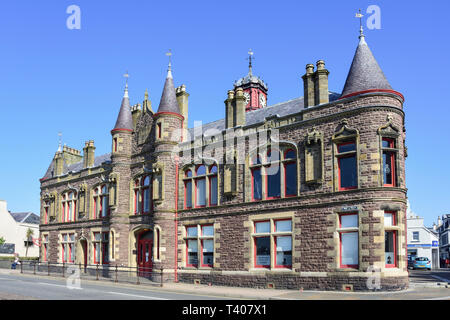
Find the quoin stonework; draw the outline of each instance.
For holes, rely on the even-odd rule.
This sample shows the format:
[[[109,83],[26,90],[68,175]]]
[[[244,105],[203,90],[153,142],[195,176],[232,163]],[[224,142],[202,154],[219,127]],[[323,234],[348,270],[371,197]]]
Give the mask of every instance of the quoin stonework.
[[[184,85],[175,88],[170,64],[158,109],[154,111],[147,92],[142,104],[131,105],[127,85],[115,126],[111,129],[111,154],[95,155],[94,141],[87,141],[82,151],[60,146],[41,182],[41,260],[56,263],[128,267],[163,270],[164,281],[270,288],[341,290],[370,290],[367,284],[374,268],[383,290],[400,290],[408,287],[406,235],[406,214],[404,97],[390,86],[361,33],[355,55],[342,93],[330,92],[328,86],[329,73],[323,60],[307,65],[302,79],[304,96],[271,106],[266,104],[270,98],[268,86],[252,72],[251,57],[248,74],[240,80],[226,93],[223,119],[188,129],[188,92]]]

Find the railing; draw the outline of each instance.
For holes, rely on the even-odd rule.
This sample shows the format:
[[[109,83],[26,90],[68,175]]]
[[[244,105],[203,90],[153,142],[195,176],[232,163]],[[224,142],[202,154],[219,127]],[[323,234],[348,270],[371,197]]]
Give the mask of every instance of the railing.
[[[157,269],[145,267],[130,267],[102,264],[88,265],[69,263],[57,263],[30,261],[21,261],[21,264],[16,267],[23,274],[28,274],[52,276],[60,276],[64,278],[76,279],[77,278],[89,280],[103,280],[112,281],[116,283],[133,283],[139,285],[144,284],[163,287],[164,279],[164,271],[162,267]]]

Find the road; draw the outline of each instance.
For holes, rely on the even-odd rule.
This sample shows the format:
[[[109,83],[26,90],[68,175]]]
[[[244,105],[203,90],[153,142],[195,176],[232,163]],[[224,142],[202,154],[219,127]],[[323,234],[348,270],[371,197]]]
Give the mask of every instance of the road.
[[[225,299],[222,297],[216,297],[209,295],[198,295],[186,293],[176,293],[156,289],[142,288],[143,289],[110,284],[99,284],[86,281],[81,281],[81,289],[71,289],[67,287],[66,280],[62,280],[9,274],[0,274],[0,299],[24,300],[32,300],[36,299],[41,300],[214,300]]]
[[[450,282],[450,269],[439,269],[437,270],[430,270],[432,271],[424,270],[411,270],[409,271],[410,275],[410,280],[411,282],[422,283],[445,282]]]

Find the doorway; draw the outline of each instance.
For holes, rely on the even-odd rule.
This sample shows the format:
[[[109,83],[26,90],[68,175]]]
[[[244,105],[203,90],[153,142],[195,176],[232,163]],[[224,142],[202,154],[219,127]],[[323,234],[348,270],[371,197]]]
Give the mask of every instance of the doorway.
[[[153,231],[145,230],[138,235],[137,248],[137,261],[139,276],[149,278],[151,278],[153,263],[152,248],[153,250]]]

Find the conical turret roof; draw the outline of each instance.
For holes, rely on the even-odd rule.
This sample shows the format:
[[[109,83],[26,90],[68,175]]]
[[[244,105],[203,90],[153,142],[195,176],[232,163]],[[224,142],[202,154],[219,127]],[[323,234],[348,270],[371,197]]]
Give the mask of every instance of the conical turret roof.
[[[170,63],[162,95],[157,113],[168,112],[180,114],[180,109],[176,97],[176,93],[173,81],[172,73]]]
[[[349,72],[346,81],[341,97],[345,97],[351,94],[375,89],[388,90],[393,90],[384,74],[373,55],[365,40],[365,36],[361,34],[359,43]]]
[[[130,104],[128,93],[128,84],[127,84],[125,89],[125,93],[122,102],[117,120],[115,126],[113,130],[127,130],[132,131],[133,129],[133,123]]]

